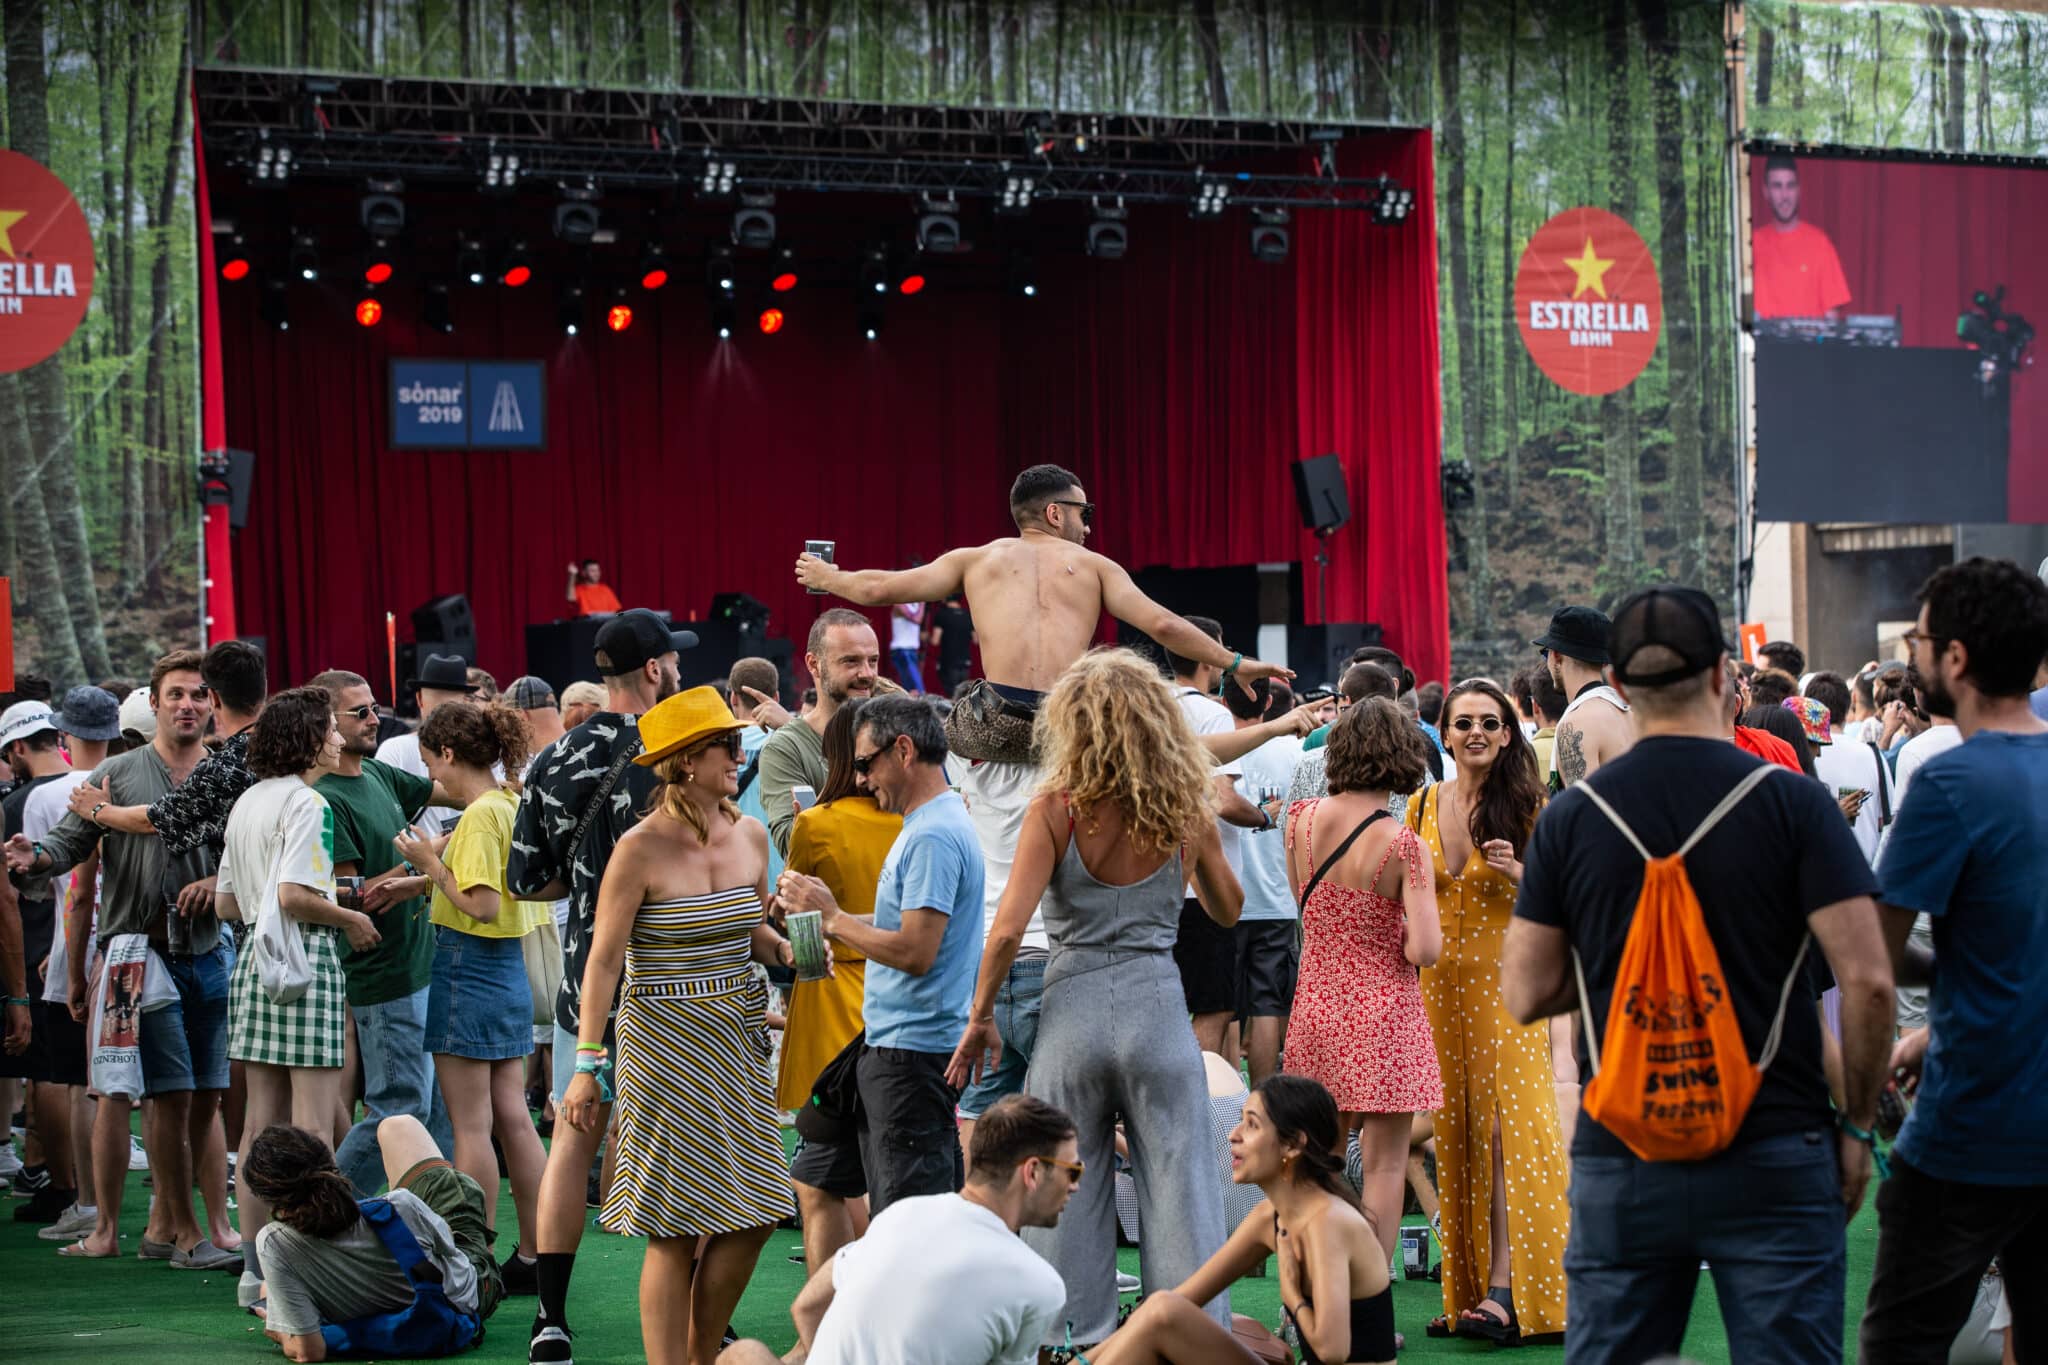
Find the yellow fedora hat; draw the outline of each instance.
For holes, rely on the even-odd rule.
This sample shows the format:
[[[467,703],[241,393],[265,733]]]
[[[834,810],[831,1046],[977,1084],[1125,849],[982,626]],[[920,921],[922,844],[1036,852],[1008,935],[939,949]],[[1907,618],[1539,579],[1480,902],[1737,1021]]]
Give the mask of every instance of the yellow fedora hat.
[[[675,753],[713,736],[744,728],[719,693],[710,686],[699,686],[679,693],[662,701],[638,718],[644,751],[633,760],[637,765],[650,766]]]

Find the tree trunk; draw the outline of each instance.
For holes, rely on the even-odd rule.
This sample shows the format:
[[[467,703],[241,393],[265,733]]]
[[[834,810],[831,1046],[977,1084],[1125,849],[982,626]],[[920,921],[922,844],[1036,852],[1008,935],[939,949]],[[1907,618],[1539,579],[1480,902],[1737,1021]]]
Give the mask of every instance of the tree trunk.
[[[1231,112],[1227,76],[1222,57],[1222,42],[1215,0],[1195,0],[1194,15],[1209,86],[1210,102],[1209,114],[1216,117],[1228,117]]]
[[[1605,490],[1605,569],[1610,581],[1604,585],[1610,593],[1631,588],[1640,580],[1642,552],[1638,482],[1639,462],[1636,415],[1631,390],[1626,387],[1601,399],[1600,412]],[[1631,96],[1632,54],[1629,35],[1627,0],[1610,0],[1606,16],[1606,78],[1609,83],[1607,142],[1608,208],[1633,224],[1636,210],[1632,157],[1635,134]]]
[[[185,476],[191,451],[171,448],[172,423],[167,418],[165,374],[171,337],[171,253],[167,241],[152,264],[150,314],[151,338],[145,385],[154,414],[151,424],[154,442],[150,454],[161,470],[162,494],[154,501],[155,522],[147,596],[153,601],[163,601],[168,591],[166,549],[178,536],[172,516],[172,480]],[[158,195],[149,212],[149,222],[154,236],[168,236],[163,231],[173,215],[186,141],[186,82],[190,41],[188,28],[182,42],[173,93],[173,116]]]
[[[14,557],[9,560],[15,578],[14,603],[35,625],[39,643],[31,664],[59,683],[72,683],[87,676],[68,603],[67,574],[61,573],[48,519],[35,513],[44,500],[38,458],[27,428],[26,398],[18,374],[0,375],[0,475],[10,492],[10,504],[16,508]]]
[[[40,483],[41,503],[48,518],[51,543],[67,584],[62,600],[69,613],[76,653],[95,677],[112,673],[104,636],[84,513],[79,496],[66,381],[62,362],[54,356],[19,375],[20,400],[14,407],[24,415],[28,430],[26,480]],[[45,64],[45,0],[5,0],[6,100],[10,147],[47,167],[52,161]],[[25,484],[16,484],[11,495],[32,509],[24,494]]]
[[[696,29],[692,4],[678,1],[672,7],[677,63],[678,83],[684,89],[690,88],[694,79],[694,66]]]
[[[1516,265],[1515,186],[1517,60],[1519,45],[1519,0],[1510,0],[1507,30],[1508,61],[1505,90],[1506,147],[1502,202],[1499,208],[1502,223],[1501,280],[1502,295],[1511,300]],[[1519,476],[1520,426],[1516,374],[1521,357],[1518,328],[1511,316],[1502,328],[1500,377],[1505,466],[1506,502],[1511,508],[1519,505]]]
[[[119,522],[116,599],[125,601],[139,591],[148,557],[144,520],[143,456],[139,447],[138,416],[140,386],[135,369],[135,285],[136,241],[124,225],[132,224],[137,150],[142,142],[140,85],[147,52],[143,24],[131,21],[128,30],[124,136],[120,196],[110,215],[124,223],[119,277],[110,309],[115,327],[115,346],[120,358],[117,436],[123,497]]]
[[[1255,29],[1259,78],[1259,113],[1271,117],[1274,113],[1272,78],[1272,35],[1271,0],[1257,0],[1255,12]]]
[[[1755,105],[1760,108],[1770,106],[1773,86],[1775,44],[1775,30],[1759,25],[1756,50],[1756,78]]]
[[[1005,0],[1001,22],[1002,34],[1004,103],[1014,109],[1019,101],[1021,66],[1019,19],[1016,0]]]
[[[459,0],[457,15],[459,34],[459,74],[466,80],[474,77],[474,43],[473,26],[475,19],[473,8],[474,0]]]
[[[1964,151],[1967,145],[1967,63],[1969,39],[1964,21],[1954,9],[1944,6],[1938,13],[1938,21],[1946,31],[1945,56],[1945,93],[1942,147],[1950,151]]]
[[[2022,130],[2018,152],[2031,155],[2034,151],[2034,137],[2032,123],[2033,99],[2023,97],[2020,101],[2021,108]],[[2019,55],[2018,68],[2032,73],[2031,58],[2031,26],[2024,23],[2019,25],[2018,49]]]
[[[1444,170],[1443,237],[1448,247],[1460,417],[1461,457],[1469,463],[1477,458],[1480,448],[1480,380],[1476,364],[1472,293],[1466,220],[1466,138],[1459,92],[1460,43],[1457,23],[1444,24],[1438,37],[1439,80],[1442,115],[1441,163]],[[1468,513],[1468,634],[1475,639],[1491,635],[1490,573],[1484,492]],[[1475,477],[1474,488],[1482,488],[1483,481]]]
[[[1670,426],[1673,436],[1664,513],[1676,536],[1676,578],[1685,584],[1701,582],[1704,555],[1702,462],[1704,441],[1696,407],[1682,389],[1703,383],[1700,339],[1690,282],[1691,270],[1685,168],[1685,123],[1678,69],[1679,47],[1672,32],[1668,0],[1638,0],[1647,60],[1655,142],[1661,275],[1674,286],[1664,289]]]
[[[1789,67],[1787,80],[1791,87],[1791,106],[1794,112],[1793,129],[1795,136],[1803,138],[1807,134],[1803,116],[1805,101],[1805,55],[1798,4],[1789,6],[1787,26],[1788,51],[1786,55]]]

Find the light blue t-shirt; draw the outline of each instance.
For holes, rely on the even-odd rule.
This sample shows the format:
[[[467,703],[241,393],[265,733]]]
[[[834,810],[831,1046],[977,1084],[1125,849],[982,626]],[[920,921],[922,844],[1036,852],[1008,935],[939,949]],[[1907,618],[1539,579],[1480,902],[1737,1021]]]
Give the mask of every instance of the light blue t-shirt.
[[[2032,692],[2030,700],[2031,708],[2037,718],[2048,721],[2048,686]]]
[[[737,799],[736,804],[742,813],[762,822],[765,827],[768,823],[762,796],[763,786],[756,766],[755,777]],[[771,732],[759,725],[750,725],[741,730],[743,751],[742,772],[754,765]],[[768,867],[767,882],[772,892],[784,867],[784,859],[771,837],[768,846]]]
[[[2048,1166],[2048,994],[2040,988],[2040,965],[2048,956],[2048,736],[1984,732],[1926,761],[1911,781],[1879,864],[1883,902],[1932,917],[1936,965],[1929,1010],[1931,1041],[1915,1106],[1896,1143],[1898,1153],[1912,1166],[1936,1178],[1974,1185],[2040,1185]]]
[[[932,968],[919,977],[870,959],[865,976],[864,1015],[869,1046],[951,1054],[968,1020],[983,945],[984,863],[981,847],[961,796],[950,790],[910,812],[882,867],[876,891],[874,922],[878,930],[899,931],[905,910],[930,909],[949,916]]]

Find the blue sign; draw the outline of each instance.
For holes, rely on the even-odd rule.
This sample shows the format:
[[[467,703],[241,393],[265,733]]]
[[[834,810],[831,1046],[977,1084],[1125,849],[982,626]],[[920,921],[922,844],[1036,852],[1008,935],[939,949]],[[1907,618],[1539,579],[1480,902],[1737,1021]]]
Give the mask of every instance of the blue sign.
[[[545,448],[545,387],[541,362],[393,359],[390,363],[390,446],[394,449],[452,449],[537,450]]]

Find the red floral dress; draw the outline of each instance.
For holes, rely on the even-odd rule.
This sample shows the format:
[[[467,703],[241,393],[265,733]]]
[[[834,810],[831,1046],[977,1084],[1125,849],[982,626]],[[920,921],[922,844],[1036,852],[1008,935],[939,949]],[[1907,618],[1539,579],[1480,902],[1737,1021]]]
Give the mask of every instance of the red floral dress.
[[[1302,910],[1303,944],[1295,1001],[1284,1048],[1287,1070],[1315,1078],[1329,1090],[1341,1112],[1410,1113],[1438,1108],[1444,1100],[1439,1063],[1421,993],[1418,969],[1403,956],[1405,912],[1400,900],[1324,878]],[[1426,854],[1413,831],[1403,826],[1384,853],[1369,885],[1377,886],[1390,858],[1401,855],[1411,884],[1419,888],[1430,871]],[[1316,866],[1312,829],[1319,801],[1296,802],[1290,812],[1289,841],[1297,829],[1303,833],[1310,868]]]

